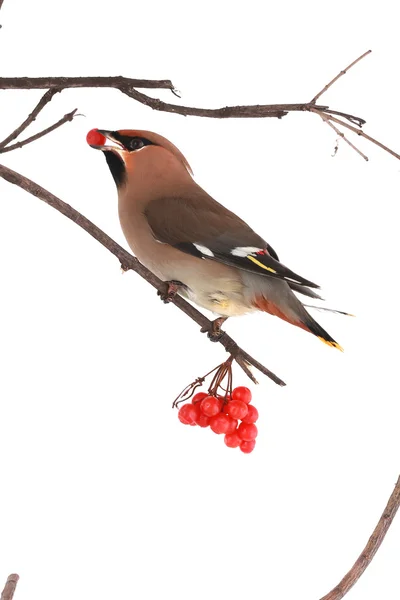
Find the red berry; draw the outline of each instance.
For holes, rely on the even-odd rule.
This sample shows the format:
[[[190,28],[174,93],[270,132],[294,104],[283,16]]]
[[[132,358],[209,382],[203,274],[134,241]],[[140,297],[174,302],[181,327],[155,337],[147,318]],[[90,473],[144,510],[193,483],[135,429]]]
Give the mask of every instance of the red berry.
[[[231,448],[235,448],[240,446],[240,445],[244,443],[249,443],[247,442],[243,442],[236,433],[227,433],[224,438],[224,441],[227,446]]]
[[[235,400],[231,400],[227,405],[227,412],[231,417],[235,419],[239,419],[243,420],[246,416],[248,412],[248,408],[247,404],[241,401]]]
[[[259,415],[258,411],[256,407],[250,404],[248,406],[247,404],[248,412],[247,414],[242,420],[244,423],[249,424],[255,423],[258,419]]]
[[[105,136],[98,131],[98,129],[93,129],[88,132],[86,139],[87,143],[91,146],[101,146],[105,145],[106,141],[106,140]]]
[[[182,405],[178,412],[178,417],[180,421],[184,424],[195,425],[195,420],[199,412],[191,403]]]
[[[206,416],[211,417],[216,415],[221,411],[222,401],[212,396],[207,396],[201,401],[200,406],[201,410]]]
[[[255,424],[251,424],[241,423],[238,428],[238,434],[241,439],[245,441],[250,441],[255,440],[258,434],[258,432],[257,428]]]
[[[243,386],[239,386],[232,391],[232,400],[238,400],[248,404],[251,402],[252,396],[251,392],[248,388]]]
[[[226,434],[230,428],[230,423],[231,419],[226,414],[220,413],[210,418],[210,427],[213,432],[219,434]]]
[[[256,443],[255,439],[250,441],[242,441],[240,444],[240,450],[244,453],[250,453],[254,450]]]
[[[204,392],[197,392],[192,398],[192,404],[199,404],[204,398],[208,396],[208,394]]]
[[[202,415],[199,402],[196,404],[192,405],[193,408],[195,412],[193,412],[194,417],[194,421],[192,424],[192,425],[196,425],[198,420]]]
[[[230,434],[236,431],[238,424],[238,420],[233,418],[229,417],[229,427],[226,433]]]
[[[198,417],[196,418],[195,423],[199,426],[203,428],[208,427],[210,423],[210,417],[208,417],[205,415],[200,411],[200,413]]]

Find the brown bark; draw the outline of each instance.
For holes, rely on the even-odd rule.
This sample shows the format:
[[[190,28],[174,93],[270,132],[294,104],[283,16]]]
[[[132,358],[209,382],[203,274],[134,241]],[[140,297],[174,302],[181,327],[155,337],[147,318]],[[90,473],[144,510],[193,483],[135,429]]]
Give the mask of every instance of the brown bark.
[[[13,598],[17,583],[18,583],[19,577],[17,574],[10,574],[7,579],[6,583],[1,595],[1,599],[0,600],[12,600]],[[0,1],[0,9],[1,7],[1,0]]]

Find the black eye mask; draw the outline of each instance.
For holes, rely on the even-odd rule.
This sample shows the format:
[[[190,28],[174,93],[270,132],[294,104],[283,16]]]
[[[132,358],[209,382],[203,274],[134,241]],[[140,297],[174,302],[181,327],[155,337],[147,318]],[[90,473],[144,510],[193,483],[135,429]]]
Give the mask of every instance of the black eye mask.
[[[143,137],[135,136],[133,137],[119,134],[118,132],[111,132],[114,139],[122,144],[126,150],[130,152],[138,150],[145,146],[156,145],[149,140]]]

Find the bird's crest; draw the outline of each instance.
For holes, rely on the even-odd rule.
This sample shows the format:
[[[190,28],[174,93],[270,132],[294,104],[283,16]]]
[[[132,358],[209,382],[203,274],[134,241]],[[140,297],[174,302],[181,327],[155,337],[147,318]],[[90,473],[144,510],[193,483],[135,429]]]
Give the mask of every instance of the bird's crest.
[[[144,130],[119,130],[118,132],[120,135],[132,137],[142,137],[147,139],[155,145],[161,147],[165,149],[175,156],[177,159],[181,161],[189,173],[193,176],[193,172],[187,160],[180,150],[172,143],[164,137],[156,133]]]

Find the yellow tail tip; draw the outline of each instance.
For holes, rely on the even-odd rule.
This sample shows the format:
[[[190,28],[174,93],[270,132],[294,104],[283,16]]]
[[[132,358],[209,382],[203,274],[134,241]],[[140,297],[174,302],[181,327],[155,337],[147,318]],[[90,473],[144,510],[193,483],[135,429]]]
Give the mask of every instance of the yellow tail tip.
[[[325,340],[324,338],[320,337],[317,338],[329,346],[333,347],[341,351],[341,352],[345,352],[344,351],[343,347],[338,344],[337,342]]]

